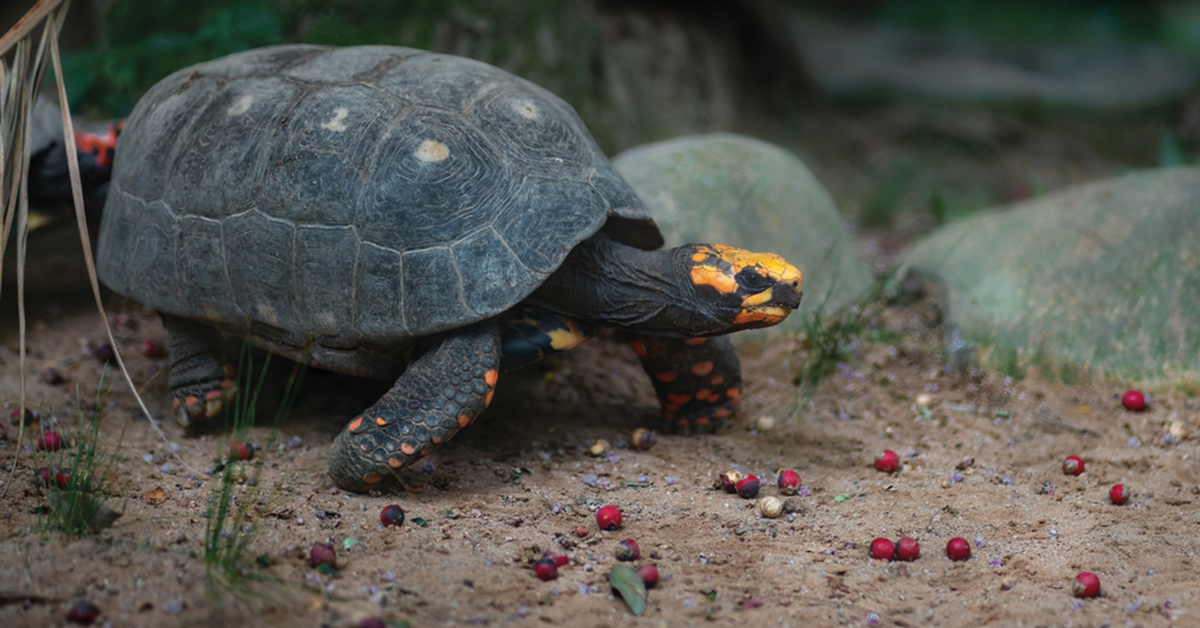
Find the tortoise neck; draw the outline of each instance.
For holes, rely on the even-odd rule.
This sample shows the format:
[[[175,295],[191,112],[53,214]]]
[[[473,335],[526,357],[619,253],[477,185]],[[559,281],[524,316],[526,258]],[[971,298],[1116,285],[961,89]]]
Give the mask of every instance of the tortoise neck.
[[[687,255],[693,244],[666,250],[646,251],[618,243],[600,233],[574,248],[564,264],[543,283],[526,301],[532,304],[563,315],[597,324],[626,330],[673,336],[690,335],[687,330],[687,313],[694,310],[691,283],[685,279],[686,272],[679,256]]]

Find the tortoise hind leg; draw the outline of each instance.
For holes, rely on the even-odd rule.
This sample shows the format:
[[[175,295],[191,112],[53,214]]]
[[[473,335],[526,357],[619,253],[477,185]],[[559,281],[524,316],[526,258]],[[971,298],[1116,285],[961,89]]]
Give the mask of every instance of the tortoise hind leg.
[[[189,428],[202,427],[220,415],[236,393],[236,385],[228,373],[223,360],[219,332],[211,326],[191,320],[160,313],[165,328],[169,335],[169,371],[168,382],[173,398],[173,404],[177,419],[182,426]]]
[[[731,416],[740,398],[741,382],[740,361],[730,338],[726,336],[691,338],[674,338],[626,333],[626,337],[639,357],[643,367],[650,376],[661,406],[664,431],[682,433],[708,433],[716,430]]]
[[[390,390],[372,406],[349,422],[336,439],[329,458],[329,471],[336,484],[347,490],[363,492],[373,489],[396,471],[412,464],[476,419],[490,403],[499,372],[501,344],[497,324],[493,321],[485,321],[446,337],[436,346],[413,362]]]

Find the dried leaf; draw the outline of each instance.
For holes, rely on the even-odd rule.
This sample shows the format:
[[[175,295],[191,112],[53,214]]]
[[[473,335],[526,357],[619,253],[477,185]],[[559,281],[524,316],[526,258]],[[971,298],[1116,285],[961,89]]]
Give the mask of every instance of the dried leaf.
[[[615,564],[609,572],[609,583],[622,597],[626,602],[635,616],[641,616],[645,613],[647,593],[643,579],[637,569],[625,564]]]
[[[152,505],[159,505],[167,500],[167,496],[163,488],[157,486],[156,488],[146,492],[142,496],[143,500]]]

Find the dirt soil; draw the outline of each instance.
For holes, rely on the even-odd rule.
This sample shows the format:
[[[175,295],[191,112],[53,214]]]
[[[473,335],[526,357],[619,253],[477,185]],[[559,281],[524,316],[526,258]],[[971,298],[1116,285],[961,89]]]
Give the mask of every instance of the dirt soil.
[[[7,417],[20,398],[18,347],[11,259],[5,266],[0,367],[0,626],[63,626],[73,603],[87,599],[101,610],[98,626],[205,625],[354,626],[368,616],[412,626],[454,625],[1085,626],[1200,626],[1200,464],[1200,402],[1179,391],[1155,394],[1146,413],[1127,412],[1118,403],[1123,387],[1012,381],[993,373],[944,373],[937,313],[928,300],[870,310],[846,360],[807,398],[793,384],[811,350],[798,338],[743,343],[745,386],[740,416],[715,436],[662,436],[645,452],[627,447],[633,429],[658,423],[653,391],[628,348],[605,336],[551,363],[501,380],[493,409],[405,476],[411,490],[379,495],[349,494],[334,487],[325,470],[329,445],[342,426],[387,386],[309,371],[297,407],[276,432],[265,419],[249,436],[259,446],[257,483],[234,491],[249,514],[223,526],[232,540],[253,538],[243,555],[247,575],[270,581],[230,583],[205,571],[206,512],[222,484],[213,462],[228,449],[228,431],[191,438],[171,420],[163,359],[143,356],[142,342],[166,337],[156,317],[136,304],[108,299],[122,354],[167,438],[162,440],[134,408],[129,387],[104,374],[99,435],[102,495],[122,516],[99,534],[74,539],[47,527],[48,500],[34,479],[34,468],[55,463],[29,446],[32,436],[51,426],[79,439],[78,398],[90,409],[102,378],[95,350],[104,333],[69,241],[31,242],[46,254],[30,266],[28,399],[38,415],[18,448],[19,423]],[[945,181],[983,181],[999,198],[1022,198],[1031,170],[1052,188],[1117,172],[1124,166],[1094,156],[1075,133],[1021,129],[1014,136],[922,171]],[[809,159],[842,205],[862,207],[863,174],[908,145],[911,119],[889,115],[808,123]],[[634,538],[663,576],[639,620],[606,583],[618,540]],[[763,477],[761,496],[775,496],[779,469],[798,470],[804,485],[796,511],[775,519],[761,517],[755,502],[712,488],[717,473],[733,469]],[[858,237],[875,267],[888,267],[899,237],[929,228],[927,219],[902,213],[890,234]],[[872,538],[916,537],[923,553],[914,563],[869,559]],[[540,581],[530,563],[548,549],[571,558],[556,580]],[[327,574],[308,566],[308,550],[319,541],[338,548],[337,570]],[[1100,576],[1102,596],[1080,601],[1071,594],[1074,577],[1085,570]],[[593,513],[603,503],[619,506],[625,521],[616,532],[600,532]],[[277,362],[260,399],[277,401],[288,367]],[[379,511],[394,502],[408,513],[403,526],[383,529]],[[872,462],[886,448],[901,454],[899,473],[879,473]],[[953,536],[969,540],[972,556],[952,563],[944,549]],[[1087,461],[1084,475],[1064,476],[1061,462],[1070,454]],[[1127,505],[1111,505],[1108,489],[1120,482],[1133,492]],[[63,373],[64,383],[48,384],[39,376],[50,366]],[[597,438],[615,444],[607,455],[588,455]],[[910,197],[929,198],[919,185]]]
[[[156,316],[134,304],[113,301],[121,349],[151,409],[160,415],[169,445],[143,420],[131,420],[132,394],[120,382],[103,392],[98,450],[107,458],[102,492],[122,517],[98,535],[72,539],[44,526],[47,501],[34,481],[29,435],[51,425],[78,439],[76,392],[88,407],[101,377],[101,363],[81,349],[104,337],[97,313],[79,288],[31,296],[29,400],[40,415],[20,449],[8,413],[18,400],[17,338],[10,325],[1,351],[6,437],[0,509],[0,625],[62,626],[77,599],[93,602],[112,626],[247,624],[351,626],[370,616],[413,625],[824,625],[1185,626],[1200,623],[1198,442],[1200,403],[1181,394],[1156,395],[1145,413],[1123,411],[1118,388],[1066,386],[942,372],[935,312],[927,301],[873,310],[848,362],[824,380],[810,399],[798,399],[793,381],[808,354],[799,340],[744,346],[746,389],[737,421],[714,436],[661,436],[646,452],[627,447],[632,429],[657,422],[653,393],[630,351],[614,338],[597,339],[547,367],[513,378],[490,413],[406,476],[412,490],[382,495],[353,495],[335,488],[325,471],[328,447],[337,430],[380,389],[325,373],[309,372],[297,408],[277,433],[264,426],[251,431],[262,466],[256,487],[238,487],[239,495],[258,502],[241,524],[254,538],[245,555],[247,573],[275,577],[277,583],[225,585],[207,577],[203,557],[207,508],[221,482],[206,472],[227,445],[227,433],[188,438],[170,419],[163,361],[140,354],[143,339],[166,340]],[[618,540],[633,537],[663,576],[638,620],[606,582]],[[776,471],[795,468],[804,480],[797,511],[772,520],[759,514],[756,502],[712,488],[717,473],[733,469],[763,477],[761,496],[777,495]],[[873,537],[918,539],[922,555],[914,562],[888,562],[867,557]],[[547,549],[571,558],[554,581],[539,581],[530,564]],[[326,574],[307,566],[307,551],[319,541],[338,548],[337,572]],[[1098,599],[1076,600],[1071,584],[1081,570],[1098,574],[1104,591]],[[619,506],[625,521],[616,532],[600,532],[593,513],[603,503]],[[888,447],[901,454],[901,471],[889,475],[873,469],[874,458]],[[382,528],[378,513],[391,502],[403,506],[409,519],[399,528]],[[973,555],[962,563],[946,558],[946,542],[957,535],[969,540]],[[1064,476],[1061,462],[1072,453],[1087,461],[1084,475]],[[1109,503],[1109,488],[1122,481],[1134,495],[1123,507]],[[608,454],[595,458],[586,451],[599,438],[615,444]],[[52,386],[38,376],[49,365],[67,380]],[[283,376],[274,374],[262,398],[276,395]]]

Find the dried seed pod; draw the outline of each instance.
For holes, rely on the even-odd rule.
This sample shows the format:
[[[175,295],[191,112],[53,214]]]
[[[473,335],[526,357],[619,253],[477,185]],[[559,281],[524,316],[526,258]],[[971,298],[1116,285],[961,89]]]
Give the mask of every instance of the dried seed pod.
[[[783,509],[783,502],[776,497],[772,496],[761,498],[758,503],[759,511],[764,517],[771,518],[779,517],[782,513]]]

